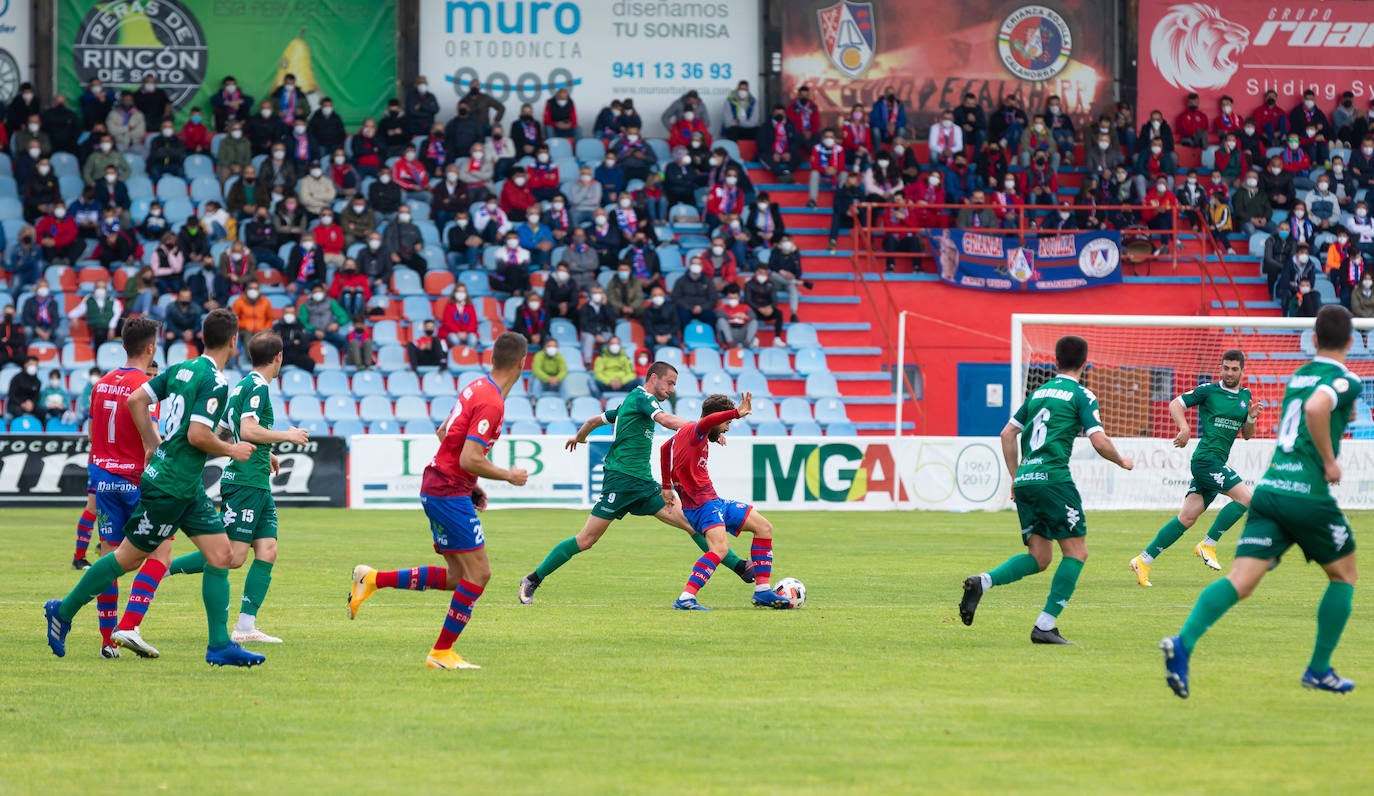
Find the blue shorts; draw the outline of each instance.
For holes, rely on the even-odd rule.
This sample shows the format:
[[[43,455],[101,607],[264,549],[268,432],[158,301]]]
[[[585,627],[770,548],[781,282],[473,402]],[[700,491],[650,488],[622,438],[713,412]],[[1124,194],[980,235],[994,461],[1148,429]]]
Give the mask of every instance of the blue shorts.
[[[710,528],[723,525],[728,533],[733,536],[738,536],[749,515],[753,511],[752,506],[742,502],[717,499],[708,502],[697,508],[684,509],[684,515],[696,532],[703,533]]]
[[[481,523],[470,497],[438,497],[421,494],[420,498],[425,514],[430,520],[434,549],[438,554],[471,552],[483,548],[485,541]]]
[[[139,501],[140,495],[139,486],[116,476],[94,465],[88,465],[89,481],[88,492],[95,494],[96,526],[100,540],[110,547],[118,546],[124,539],[123,530]]]

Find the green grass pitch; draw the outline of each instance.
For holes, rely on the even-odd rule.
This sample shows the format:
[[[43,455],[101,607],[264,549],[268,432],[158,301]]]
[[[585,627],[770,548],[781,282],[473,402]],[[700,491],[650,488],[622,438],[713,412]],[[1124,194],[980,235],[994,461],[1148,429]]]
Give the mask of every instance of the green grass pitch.
[[[77,576],[67,565],[77,512],[6,510],[0,558],[0,708],[0,793],[191,792],[201,793],[730,794],[1368,792],[1374,782],[1374,636],[1362,591],[1334,664],[1362,686],[1345,698],[1300,689],[1324,577],[1294,554],[1204,639],[1194,657],[1193,697],[1181,702],[1166,689],[1157,641],[1178,628],[1200,589],[1215,577],[1190,552],[1197,530],[1158,560],[1151,590],[1137,587],[1127,564],[1168,514],[1089,512],[1091,559],[1059,626],[1077,647],[1032,647],[1027,636],[1049,588],[1048,573],[989,593],[971,629],[957,619],[960,580],[1001,562],[1020,548],[1012,514],[770,513],[777,530],[775,579],[793,575],[808,584],[809,604],[799,612],[751,609],[745,585],[721,571],[700,595],[710,614],[670,610],[698,552],[681,533],[641,518],[616,524],[595,551],[577,557],[539,590],[534,607],[516,603],[516,585],[554,543],[576,531],[584,515],[567,511],[491,512],[485,522],[495,575],[457,649],[484,669],[444,673],[422,666],[447,608],[448,593],[382,591],[350,623],[344,605],[350,569],[360,561],[382,568],[436,563],[420,512],[284,511],[281,553],[260,625],[287,643],[261,647],[269,661],[254,670],[213,670],[203,663],[205,631],[197,578],[168,578],[142,630],[162,659],[100,660],[94,605],[78,616],[62,661],[45,648],[41,602],[67,593]],[[1369,533],[1374,516],[1353,516],[1357,536]],[[1235,529],[1221,545],[1223,566],[1230,561]],[[237,606],[243,571],[230,574]]]

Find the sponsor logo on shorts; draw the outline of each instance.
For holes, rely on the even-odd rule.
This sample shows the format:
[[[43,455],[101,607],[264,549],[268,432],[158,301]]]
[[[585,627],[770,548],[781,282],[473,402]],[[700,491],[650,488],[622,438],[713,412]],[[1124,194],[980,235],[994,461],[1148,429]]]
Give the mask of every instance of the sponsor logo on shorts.
[[[1243,546],[1247,545],[1265,547],[1271,547],[1273,543],[1271,539],[1260,537],[1242,537],[1238,542],[1238,546]]]
[[[1338,524],[1329,524],[1328,528],[1330,529],[1333,543],[1337,549],[1343,548],[1350,537],[1349,531],[1344,525]]]
[[[1216,472],[1209,474],[1211,478],[1215,481],[1218,486],[1223,486],[1225,482],[1225,472]]]
[[[1080,521],[1081,517],[1080,513],[1073,507],[1067,505],[1065,506],[1066,514],[1066,521],[1070,530],[1074,529]]]

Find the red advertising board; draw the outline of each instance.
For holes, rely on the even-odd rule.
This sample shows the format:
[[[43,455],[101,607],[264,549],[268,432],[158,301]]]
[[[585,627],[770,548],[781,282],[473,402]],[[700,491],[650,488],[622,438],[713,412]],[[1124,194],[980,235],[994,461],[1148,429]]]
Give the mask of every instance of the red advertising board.
[[[1047,96],[1058,95],[1076,123],[1103,110],[1114,96],[1112,49],[1118,33],[1113,22],[1115,4],[1096,0],[1043,0],[1037,3],[1014,0],[939,0],[873,0],[864,3],[845,0],[788,0],[784,7],[783,63],[785,95],[789,98],[799,85],[809,85],[828,125],[855,103],[870,107],[887,87],[894,87],[905,104],[910,128],[921,138],[943,108],[958,105],[967,91],[976,94],[985,112],[995,109],[1004,95],[1020,91],[1029,113],[1043,109]]]
[[[1193,91],[1199,92],[1203,111],[1214,117],[1221,95],[1233,96],[1237,112],[1244,114],[1261,105],[1268,89],[1278,92],[1278,106],[1287,110],[1298,104],[1305,89],[1314,89],[1320,106],[1329,112],[1346,90],[1354,92],[1357,108],[1363,110],[1374,95],[1374,3],[1351,0],[1293,3],[1257,2],[1250,0],[1209,0],[1205,2],[1179,2],[1175,0],[1139,0],[1139,109],[1159,108],[1169,118],[1183,107],[1183,96]]]

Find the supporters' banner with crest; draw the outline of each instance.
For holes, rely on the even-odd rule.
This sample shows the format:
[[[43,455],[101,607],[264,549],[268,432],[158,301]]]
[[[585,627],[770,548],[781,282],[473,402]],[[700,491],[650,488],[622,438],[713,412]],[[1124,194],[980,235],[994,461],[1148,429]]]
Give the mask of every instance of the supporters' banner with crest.
[[[170,0],[58,0],[56,7],[58,90],[75,102],[92,78],[100,78],[107,88],[138,87],[148,73],[155,76],[182,118],[196,105],[210,118],[210,100],[227,74],[237,78],[239,89],[259,103],[291,72],[314,110],[327,95],[351,132],[366,117],[380,115],[396,90],[396,4],[371,0]]]
[[[1057,94],[1076,124],[1087,120],[1113,97],[1112,44],[1116,39],[1116,4],[1084,0],[1047,0],[1037,3],[997,0],[966,0],[956,3],[927,0],[790,0],[783,5],[783,83],[788,98],[799,85],[807,84],[829,123],[858,103],[868,107],[892,86],[905,105],[912,134],[921,139],[942,108],[959,105],[965,92],[973,92],[986,113],[998,107],[1002,96],[1020,91],[1029,114],[1042,109],[1048,96]]]
[[[1121,283],[1120,232],[1102,231],[1029,236],[1024,239],[968,230],[944,229],[926,233],[925,239],[931,251],[936,253],[940,276],[944,282],[962,287],[1005,292],[1040,292],[1068,290]]]
[[[1235,101],[1235,111],[1245,117],[1261,105],[1268,90],[1278,93],[1278,106],[1286,112],[1298,104],[1305,89],[1312,88],[1327,115],[1345,90],[1354,92],[1357,115],[1364,114],[1374,93],[1374,73],[1370,69],[1374,40],[1374,3],[1351,0],[1331,0],[1319,3],[1255,2],[1251,0],[1209,0],[1195,3],[1178,0],[1139,0],[1139,108],[1160,108],[1171,121],[1183,106],[1182,99],[1188,92],[1199,92],[1202,110],[1213,120],[1219,112],[1219,97],[1229,94]]]

